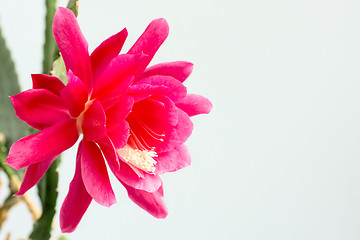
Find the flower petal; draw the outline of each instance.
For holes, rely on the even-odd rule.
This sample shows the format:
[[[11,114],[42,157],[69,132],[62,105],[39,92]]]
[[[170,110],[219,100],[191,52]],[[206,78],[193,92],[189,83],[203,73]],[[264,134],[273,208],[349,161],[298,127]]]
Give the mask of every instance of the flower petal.
[[[121,182],[126,189],[128,193],[129,198],[135,203],[153,216],[157,218],[163,219],[164,217],[165,219],[168,214],[168,210],[165,204],[162,199],[163,192],[162,185],[158,190],[158,191],[151,193],[133,188],[123,182]]]
[[[121,181],[134,188],[142,190],[149,192],[156,192],[159,188],[161,185],[161,180],[159,176],[158,175],[150,174],[144,172],[143,178],[140,178],[125,161],[120,158],[121,162],[120,163],[120,168],[119,170],[114,172],[115,176]]]
[[[52,163],[57,157],[58,156],[54,156],[49,159],[33,164],[27,167],[26,171],[24,175],[22,183],[19,190],[15,195],[15,196],[19,196],[24,194],[31,188],[38,183],[48,169]]]
[[[99,146],[110,168],[110,169],[119,170],[120,166],[119,160],[117,154],[115,147],[111,140],[108,136],[103,137],[105,138],[96,141],[96,142]]]
[[[102,72],[106,67],[111,60],[117,56],[120,52],[128,34],[127,30],[123,29],[122,31],[112,36],[101,43],[92,53],[90,57],[93,73],[94,81],[96,81],[96,79]]]
[[[93,102],[93,103],[87,110],[84,114],[83,122],[82,125],[82,129],[84,136],[84,140],[95,140],[102,139],[106,134],[106,118],[104,110],[101,105],[100,101],[97,100]]]
[[[191,73],[193,69],[193,64],[189,62],[183,61],[176,61],[174,62],[169,62],[157,64],[146,69],[142,75],[141,74],[141,78],[144,78],[157,75],[168,76],[170,76],[181,82],[184,82],[188,77]]]
[[[191,163],[191,159],[190,154],[186,146],[184,145],[177,145],[172,150],[165,152],[159,153],[157,159],[156,157],[157,164],[155,165],[156,169],[155,173],[158,174],[164,174],[164,173],[176,171],[190,165]]]
[[[146,55],[140,54],[133,55],[129,54],[123,54],[116,57],[108,64],[106,68],[102,73],[96,80],[92,94],[92,98],[97,98],[97,99],[106,97],[107,98],[126,93],[128,87],[131,83],[133,79],[133,75],[136,70],[141,66],[147,57]]]
[[[127,143],[129,136],[129,125],[127,121],[123,120],[114,128],[112,128],[112,130],[107,132],[107,134],[113,143],[116,149],[124,147]]]
[[[105,111],[107,119],[106,126],[107,126],[107,130],[110,131],[117,127],[120,124],[122,124],[122,121],[127,117],[130,112],[134,102],[132,98],[126,95],[123,95],[121,100],[118,99],[119,102],[110,108]]]
[[[156,152],[159,154],[163,152],[169,151],[173,149],[174,147],[175,146],[183,144],[190,136],[192,132],[193,128],[193,124],[188,115],[180,109],[178,109],[178,124],[175,126],[168,127],[168,128],[164,135],[165,135],[163,142],[156,142],[154,141],[150,144],[155,144]]]
[[[111,186],[103,156],[98,146],[92,141],[83,141],[79,144],[82,145],[79,154],[79,158],[81,162],[81,173],[85,188],[90,195],[95,201],[104,206],[108,207],[116,203],[115,196]]]
[[[80,153],[82,150],[80,145],[79,147],[76,163],[76,168],[75,172],[74,177],[69,187],[69,191],[61,207],[60,212],[60,225],[62,233],[69,233],[74,231],[78,225],[84,214],[88,208],[92,200],[92,198],[86,190],[81,175],[81,166]]]
[[[11,97],[10,97],[14,107],[16,115],[22,120],[29,124],[32,127],[40,130],[53,125],[63,120],[71,118],[65,105],[60,97],[45,89],[31,89],[26,91],[25,91]]]
[[[177,139],[177,134],[171,124],[174,120],[174,117],[170,116],[169,112],[165,105],[161,102],[149,98],[135,103],[133,107],[132,112],[128,115],[127,120],[130,126],[130,134],[128,144],[134,148],[144,148],[149,149],[154,148],[157,153],[159,149],[163,151],[173,148],[169,145],[169,141],[170,137],[169,133],[173,132],[174,137]]]
[[[188,115],[183,111],[179,109],[178,112],[178,123],[175,127],[176,134],[177,138],[176,139],[179,144],[181,144],[185,142],[190,136],[192,132],[193,128],[193,124]]]
[[[19,140],[12,145],[10,149],[9,154],[6,160],[6,163],[17,170],[35,163],[43,161],[58,155],[75,144],[79,136],[77,128],[75,119],[71,119],[59,123],[47,128],[36,134],[24,137]]]
[[[81,79],[90,90],[92,78],[90,57],[88,51],[88,44],[80,29],[77,21],[75,16],[71,10],[65,8],[59,7],[56,12],[54,16],[53,25],[53,32],[55,40],[59,47],[60,51],[65,63],[67,70],[71,69],[75,75]]]
[[[189,116],[190,117],[201,114],[208,114],[211,110],[213,106],[211,102],[206,98],[202,96],[194,94],[188,94],[182,101],[176,104],[177,106],[178,107],[188,114]]]
[[[176,126],[178,122],[178,108],[170,98],[164,95],[156,95],[151,97],[151,99],[152,99],[163,103],[165,108],[166,114],[166,118],[168,123],[173,126]]]
[[[60,92],[65,86],[63,82],[59,79],[57,77],[43,74],[33,74],[31,75],[33,84],[33,89],[46,89],[55,94],[59,96],[60,96]]]
[[[86,87],[82,81],[69,70],[67,74],[67,76],[69,81],[65,88],[61,91],[61,96],[63,100],[66,104],[68,108],[70,113],[74,118],[78,117],[83,110],[88,99],[88,93]]]
[[[129,87],[127,94],[134,98],[135,101],[139,101],[153,95],[165,95],[171,99],[175,102],[178,102],[185,98],[187,92],[186,88],[183,84],[172,77],[168,76],[152,76],[143,79],[137,82]]]
[[[128,52],[128,54],[134,54],[143,53],[149,56],[147,60],[146,65],[142,68],[141,72],[145,70],[146,66],[148,65],[155,54],[167,37],[169,32],[169,28],[168,24],[165,19],[161,18],[152,21],[148,26],[144,32],[138,39],[132,47]]]

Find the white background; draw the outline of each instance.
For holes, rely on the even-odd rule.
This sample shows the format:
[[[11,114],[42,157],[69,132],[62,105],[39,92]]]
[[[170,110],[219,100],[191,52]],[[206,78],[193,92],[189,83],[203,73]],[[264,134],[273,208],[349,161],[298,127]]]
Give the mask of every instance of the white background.
[[[118,203],[108,209],[93,202],[76,231],[67,235],[70,240],[97,239],[212,239],[275,240],[360,239],[360,24],[360,1],[306,0],[302,1],[260,0],[246,1],[240,0],[204,1],[184,0],[178,1],[80,0],[79,23],[92,51],[104,39],[126,27],[130,33],[124,50],[130,47],[152,19],[163,17],[168,20],[171,34],[154,59],[153,63],[187,59],[195,64],[194,71],[186,83],[189,92],[205,95],[213,101],[214,108],[210,115],[194,117],[195,129],[188,145],[192,153],[192,165],[184,170],[164,176],[165,200],[170,210],[167,220],[157,220],[131,202],[120,184],[112,179]],[[0,0],[0,16],[4,34],[12,51],[23,89],[31,88],[30,74],[41,72],[44,7],[41,1],[12,1]],[[1,240],[9,230],[13,233],[13,239],[27,236],[31,230],[31,220],[24,206],[20,205],[12,210],[9,220],[0,234]],[[60,172],[60,185],[59,208],[65,196],[74,171],[76,147],[63,154],[63,162]],[[53,236],[59,236],[58,215]],[[31,196],[37,197],[34,189]],[[66,5],[64,0],[59,5]]]

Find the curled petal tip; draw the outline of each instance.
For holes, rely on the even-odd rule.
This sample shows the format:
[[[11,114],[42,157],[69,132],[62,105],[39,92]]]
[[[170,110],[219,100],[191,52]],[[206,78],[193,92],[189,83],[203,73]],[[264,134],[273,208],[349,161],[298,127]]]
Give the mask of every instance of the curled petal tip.
[[[169,31],[169,27],[168,23],[165,18],[160,18],[153,20],[149,25],[149,26],[155,24],[157,28],[167,35]]]
[[[168,25],[168,24],[165,18],[156,18],[158,19],[154,19],[151,23],[156,23],[154,22],[158,23],[162,23]]]
[[[57,10],[58,11],[72,11],[68,9],[63,7],[59,6]]]
[[[155,217],[159,219],[164,219],[168,216],[168,212],[165,212],[156,216]]]
[[[25,193],[20,193],[18,192],[13,195],[14,196],[21,196]]]

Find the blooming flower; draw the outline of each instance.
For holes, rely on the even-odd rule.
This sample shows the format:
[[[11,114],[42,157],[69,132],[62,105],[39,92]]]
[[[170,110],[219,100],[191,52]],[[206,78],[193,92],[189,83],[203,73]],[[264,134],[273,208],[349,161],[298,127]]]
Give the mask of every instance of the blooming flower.
[[[189,117],[195,115],[210,112],[212,105],[209,100],[201,96],[187,93],[186,87],[182,84],[192,72],[193,64],[179,61],[157,64],[142,71],[143,66],[136,72],[134,79],[126,94],[134,99],[134,104],[132,110],[126,119],[130,127],[130,135],[126,147],[117,149],[120,159],[120,168],[114,172],[116,176],[126,188],[129,196],[134,202],[157,218],[164,218],[167,214],[167,209],[161,198],[163,194],[162,183],[159,175],[178,170],[190,164],[190,155],[184,143],[192,133],[193,125]],[[150,23],[146,30],[129,51],[128,54],[136,54],[143,53],[150,57],[146,61],[147,65],[158,49],[165,40],[168,34],[168,23],[163,19],[157,19]]]
[[[57,156],[62,152],[75,144],[81,134],[83,136],[77,152],[75,174],[60,211],[60,226],[63,232],[73,232],[93,199],[100,204],[108,207],[117,202],[108,177],[106,164],[126,188],[131,199],[155,217],[164,218],[167,214],[167,209],[162,200],[163,190],[160,174],[178,170],[190,164],[190,155],[183,144],[190,135],[193,127],[189,117],[210,111],[212,105],[206,98],[196,95],[188,94],[182,82],[191,74],[192,64],[187,62],[179,62],[163,63],[147,68],[155,53],[168,35],[168,25],[164,19],[157,19],[152,22],[128,53],[119,55],[127,34],[126,28],[106,40],[89,56],[87,43],[81,32],[75,17],[69,9],[59,8],[54,15],[53,32],[66,66],[68,81],[66,86],[56,77],[40,74],[32,75],[33,88],[11,97],[17,116],[41,132],[22,138],[12,145],[6,163],[17,169],[27,167],[21,187],[17,195],[23,194],[37,183]]]
[[[60,213],[60,222],[63,232],[73,231],[93,199],[101,205],[110,206],[116,202],[115,196],[110,183],[105,162],[113,169],[120,168],[115,146],[120,147],[125,146],[128,136],[128,125],[125,120],[133,103],[132,97],[124,95],[132,78],[132,69],[135,65],[141,64],[141,54],[124,56],[118,55],[128,32],[124,30],[105,41],[89,56],[87,43],[80,30],[74,14],[69,9],[59,8],[56,12],[53,23],[53,32],[67,69],[68,84],[66,86],[56,77],[39,74],[32,75],[33,88],[11,97],[12,102],[18,117],[40,132],[36,134],[22,138],[11,146],[6,163],[16,169],[27,167],[21,187],[16,195],[22,195],[39,181],[54,160],[60,153],[74,145],[82,133],[83,138],[79,145],[76,164],[76,171]],[[111,53],[107,53],[109,42],[116,42],[118,46],[112,46]]]

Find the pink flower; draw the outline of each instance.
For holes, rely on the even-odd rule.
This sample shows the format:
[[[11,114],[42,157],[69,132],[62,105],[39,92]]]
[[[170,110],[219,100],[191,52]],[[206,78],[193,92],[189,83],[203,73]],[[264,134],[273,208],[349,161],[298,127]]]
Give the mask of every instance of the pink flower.
[[[105,160],[112,169],[116,170],[120,167],[116,149],[125,146],[129,135],[128,125],[125,119],[132,107],[133,99],[125,94],[129,85],[133,78],[133,70],[135,66],[141,65],[143,54],[123,55],[118,55],[128,33],[125,29],[105,41],[89,56],[87,43],[79,28],[76,18],[70,10],[60,7],[56,12],[53,23],[53,32],[67,69],[68,84],[65,86],[58,78],[41,74],[32,75],[33,88],[11,97],[17,116],[34,128],[42,131],[36,134],[22,138],[12,145],[6,163],[16,169],[27,167],[21,187],[16,195],[22,195],[38,182],[58,155],[75,144],[81,134],[83,138],[79,145],[76,163],[76,171],[60,213],[60,223],[62,231],[69,232],[74,230],[93,199],[100,204],[108,207],[116,202],[115,196],[110,183]],[[109,43],[116,43],[116,47],[112,44],[109,52]]]
[[[159,64],[146,69],[142,64],[134,74],[134,80],[126,94],[135,100],[132,110],[126,119],[130,127],[130,136],[125,147],[117,149],[120,159],[120,167],[117,171],[113,170],[116,176],[126,188],[129,196],[134,202],[157,218],[165,218],[167,214],[167,209],[162,199],[163,193],[162,182],[159,175],[164,173],[178,170],[190,164],[190,155],[184,143],[192,133],[193,125],[189,117],[200,114],[210,112],[212,105],[209,100],[201,96],[187,93],[186,87],[182,84],[192,72],[193,65],[188,62],[170,62]],[[156,52],[168,35],[168,23],[163,19],[157,19],[150,23],[146,30],[133,46],[127,54],[138,54],[143,53],[149,56],[146,60],[146,66],[150,62]]]
[[[34,88],[11,97],[17,116],[41,132],[25,137],[14,143],[10,150],[6,163],[17,169],[27,167],[23,182],[17,195],[23,194],[40,180],[52,162],[60,153],[69,148],[83,135],[77,154],[75,175],[70,185],[68,194],[63,202],[60,213],[60,225],[63,232],[73,232],[93,199],[100,204],[108,207],[116,202],[109,179],[106,164],[128,191],[128,195],[134,202],[157,218],[165,218],[168,212],[162,199],[163,193],[162,182],[159,175],[168,172],[176,171],[190,164],[190,156],[184,143],[191,134],[193,126],[189,117],[199,114],[208,113],[212,107],[210,101],[201,96],[187,93],[186,87],[182,83],[192,72],[192,64],[188,62],[169,62],[146,68],[156,52],[168,35],[168,26],[164,18],[152,21],[143,34],[126,54],[118,55],[127,36],[126,29],[107,39],[89,56],[87,43],[72,12],[68,9],[60,8],[56,11],[53,24],[53,32],[66,66],[69,83],[65,86],[58,78],[45,75],[32,75]]]

